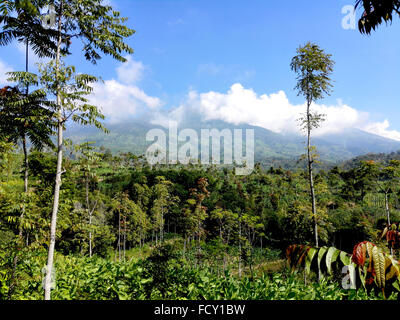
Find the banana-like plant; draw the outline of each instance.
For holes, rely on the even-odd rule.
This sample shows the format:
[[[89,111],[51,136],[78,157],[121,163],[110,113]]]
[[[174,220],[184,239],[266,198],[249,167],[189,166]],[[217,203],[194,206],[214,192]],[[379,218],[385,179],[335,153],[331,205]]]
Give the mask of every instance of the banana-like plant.
[[[311,267],[313,266],[331,275],[334,270],[340,270],[345,266],[350,266],[355,269],[362,286],[369,291],[373,289],[381,290],[386,297],[394,291],[400,292],[400,273],[399,262],[371,242],[365,241],[356,245],[351,255],[334,247],[315,247],[304,245],[292,245],[287,248],[286,253],[287,259],[292,270],[302,268],[304,268],[306,273],[310,273]]]
[[[399,223],[393,223],[389,226],[385,228],[382,233],[381,238],[385,237],[386,235],[386,240],[390,249],[399,249],[400,247],[400,236],[399,227]]]

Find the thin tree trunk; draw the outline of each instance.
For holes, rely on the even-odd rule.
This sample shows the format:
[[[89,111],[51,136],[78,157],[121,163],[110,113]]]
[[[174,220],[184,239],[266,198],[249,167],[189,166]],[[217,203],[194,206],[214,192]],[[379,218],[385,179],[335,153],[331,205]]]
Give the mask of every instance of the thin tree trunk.
[[[307,108],[307,150],[308,162],[309,180],[311,197],[312,207],[312,212],[314,219],[315,242],[317,247],[319,246],[317,216],[315,194],[313,176],[313,161],[311,151],[311,122],[310,107],[311,103],[309,102],[308,101]]]
[[[57,155],[57,163],[54,193],[54,197],[50,231],[50,241],[48,253],[48,257],[46,274],[44,287],[45,295],[45,300],[51,300],[51,285],[54,257],[56,234],[56,230],[57,218],[59,203],[60,189],[62,181],[62,171],[63,149],[63,122],[61,106],[61,100],[60,89],[58,86],[57,91],[57,102],[56,100],[58,111],[58,137],[57,144],[58,148]],[[61,32],[62,24],[61,18],[63,10],[63,3],[61,0],[60,11],[58,18],[58,39],[56,59],[56,76],[59,77],[60,63],[60,51],[62,40]]]
[[[197,258],[199,266],[201,265],[201,240],[200,233],[201,227],[201,223],[199,220],[198,225],[198,233],[197,250]]]
[[[389,192],[385,191],[385,209],[387,216],[387,222],[389,227],[391,225],[390,216],[389,204],[388,197],[388,193]]]
[[[118,219],[118,253],[119,261],[121,261],[121,225],[120,212],[119,210]]]
[[[28,191],[28,175],[29,177],[28,169],[29,171],[28,155],[26,141],[26,136],[24,133],[23,140],[24,160],[24,171],[25,169],[24,176],[24,190],[26,194]],[[28,72],[29,70],[29,43],[27,39],[26,42],[26,70],[24,71]],[[26,90],[26,95],[28,98],[29,90],[29,85],[27,85]]]
[[[29,168],[28,155],[27,146],[26,135],[24,134],[22,141],[23,150],[24,154],[24,190],[25,194],[28,193],[28,180],[29,174],[28,172]]]
[[[390,216],[389,204],[388,197],[388,192],[389,191],[385,190],[385,210],[387,215],[387,219],[388,227],[389,229],[391,225]],[[390,253],[393,257],[393,249],[394,248],[390,247]]]
[[[53,210],[52,215],[51,221],[50,238],[50,242],[48,254],[47,270],[46,274],[45,285],[45,300],[51,300],[51,276],[53,268],[54,254],[55,249],[56,233],[56,229],[58,209],[59,203],[60,189],[62,181],[61,179],[62,173],[62,163],[63,133],[63,129],[62,124],[59,120],[58,131],[58,142],[57,165],[57,169],[55,185],[54,194]]]
[[[160,239],[160,243],[164,242],[163,241],[163,233],[164,223],[164,219],[163,208],[161,208],[161,222],[159,228]]]
[[[184,239],[183,250],[183,257],[185,260],[186,248],[186,243],[187,239],[186,235],[184,235]]]
[[[226,249],[225,249],[223,257],[223,270],[225,274],[227,262],[227,254]]]
[[[310,107],[312,101],[308,100],[307,105],[307,150],[308,162],[309,180],[311,197],[312,207],[312,212],[314,220],[315,243],[317,248],[319,245],[318,228],[317,215],[315,195],[313,176],[313,160],[311,152],[311,120]],[[318,265],[318,281],[320,280],[322,275]]]
[[[89,257],[92,257],[92,234],[91,229],[89,231]],[[91,228],[92,222],[92,216],[90,212],[89,215],[89,229],[90,227]]]
[[[123,261],[125,261],[126,255],[126,246],[127,230],[126,217],[124,214],[124,228],[123,245]]]
[[[239,273],[239,278],[241,278],[241,272],[242,274],[241,265],[241,225],[240,216],[239,219],[239,267],[238,265],[239,269],[238,271]]]
[[[92,216],[90,208],[89,197],[89,179],[88,174],[86,174],[85,185],[86,205],[87,211],[89,218],[89,257],[92,257],[92,235],[91,228],[92,220]]]

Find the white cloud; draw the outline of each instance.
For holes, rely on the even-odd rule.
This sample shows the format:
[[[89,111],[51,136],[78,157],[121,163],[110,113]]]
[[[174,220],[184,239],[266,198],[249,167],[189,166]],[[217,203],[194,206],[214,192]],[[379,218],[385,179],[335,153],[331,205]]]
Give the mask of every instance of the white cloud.
[[[142,62],[133,60],[132,56],[131,56],[124,57],[128,60],[127,61],[117,68],[117,70],[118,80],[124,83],[130,84],[139,82],[143,77],[143,73],[145,69],[145,67]]]
[[[372,133],[388,138],[400,141],[400,132],[395,130],[389,130],[390,125],[389,121],[386,119],[382,122],[376,122],[368,124],[364,127],[364,130],[368,132]]]
[[[306,104],[297,105],[291,104],[283,90],[276,93],[258,95],[254,90],[244,88],[241,84],[235,83],[226,94],[212,91],[200,94],[192,90],[185,101],[178,107],[167,113],[159,114],[153,119],[153,123],[165,125],[168,119],[181,121],[186,113],[196,113],[201,115],[204,120],[222,120],[229,123],[238,124],[244,123],[265,128],[278,133],[300,133],[298,120],[306,110]],[[319,129],[315,130],[315,135],[339,133],[346,129],[355,128],[400,141],[400,132],[393,130],[389,130],[389,123],[386,119],[383,123],[371,123],[368,113],[357,110],[338,101],[337,105],[330,105],[312,104],[312,110],[326,115],[326,120]]]
[[[117,75],[117,80],[111,79],[100,83],[96,83],[93,87],[93,93],[90,98],[90,102],[100,108],[102,112],[110,122],[117,122],[126,120],[133,116],[136,116],[147,111],[152,111],[157,110],[164,104],[159,98],[150,96],[137,86],[137,82],[143,78],[143,73],[146,68],[142,62],[133,60],[132,56],[126,56],[127,62],[123,63],[116,69]]]
[[[164,112],[160,112],[160,109],[159,111],[152,114],[152,118],[150,119],[150,123],[162,126],[166,128],[168,128],[170,120],[171,121],[175,121],[179,123],[180,122],[186,117],[184,116],[190,116],[187,112],[186,108],[185,106],[181,106],[179,107],[171,110],[166,113]]]
[[[143,77],[143,73],[146,68],[142,62],[133,60],[132,56],[127,56],[128,61],[117,68],[117,80],[113,79],[100,83],[95,84],[93,93],[89,102],[100,107],[103,113],[109,121],[114,122],[122,121],[146,112],[151,111],[152,117],[150,121],[154,124],[162,125],[167,127],[169,120],[181,121],[187,118],[199,116],[204,120],[221,120],[235,124],[248,124],[265,128],[278,133],[300,133],[298,120],[306,109],[306,104],[295,105],[290,102],[283,90],[276,93],[259,95],[252,89],[246,89],[240,83],[236,83],[225,93],[211,91],[204,93],[198,93],[192,90],[188,94],[181,106],[164,111],[161,110],[163,103],[159,98],[150,96],[136,85]],[[314,131],[314,135],[319,135],[344,132],[345,129],[356,128],[385,137],[400,141],[400,132],[390,129],[389,121],[379,122],[372,122],[369,118],[369,114],[355,109],[339,101],[334,105],[312,104],[312,110],[326,115],[326,121],[322,123],[321,127]],[[202,71],[219,72],[215,65],[204,65]],[[0,61],[0,70],[6,67]]]
[[[4,86],[8,83],[7,80],[10,77],[5,73],[10,72],[14,70],[4,62],[0,60],[0,86]]]
[[[115,80],[108,80],[103,83],[98,83],[94,85],[94,91],[90,99],[91,103],[99,107],[110,122],[117,122],[123,120],[147,110],[154,110],[161,107],[162,103],[160,99],[156,97],[152,97],[148,95],[141,89],[134,85],[123,84]]]

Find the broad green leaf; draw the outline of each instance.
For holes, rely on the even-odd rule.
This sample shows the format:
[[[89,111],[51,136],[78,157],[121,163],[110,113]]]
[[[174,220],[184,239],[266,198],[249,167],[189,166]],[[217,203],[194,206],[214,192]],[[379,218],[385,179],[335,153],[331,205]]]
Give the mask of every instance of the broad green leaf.
[[[312,262],[313,259],[315,255],[318,250],[319,249],[315,248],[311,247],[309,250],[305,260],[305,270],[308,275],[310,273],[310,269]]]
[[[395,289],[400,292],[399,280],[397,280],[392,284]]]
[[[360,280],[361,283],[364,288],[365,289],[366,289],[365,285],[366,277],[367,267],[365,266],[357,266],[358,271]]]
[[[327,252],[328,248],[329,247],[324,247],[326,246],[322,247],[319,249],[318,256],[318,268],[320,271],[320,267],[321,261],[325,253]]]
[[[341,251],[339,255],[340,259],[341,262],[345,265],[349,265],[351,262],[351,256],[349,255],[345,252]]]
[[[330,275],[332,272],[332,263],[335,262],[341,251],[333,247],[330,247],[328,250],[326,257],[326,261],[327,271]]]

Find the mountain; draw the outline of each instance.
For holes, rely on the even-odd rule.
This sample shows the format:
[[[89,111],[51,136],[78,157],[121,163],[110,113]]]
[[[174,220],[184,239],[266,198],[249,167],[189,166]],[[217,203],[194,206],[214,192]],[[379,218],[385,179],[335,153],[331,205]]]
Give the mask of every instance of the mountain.
[[[265,166],[280,166],[290,168],[298,166],[298,158],[305,153],[306,137],[293,134],[281,134],[259,127],[248,125],[234,125],[219,120],[211,121],[203,121],[191,120],[179,126],[178,131],[187,128],[195,129],[200,139],[202,129],[228,129],[232,131],[236,129],[254,129],[255,141],[255,161],[261,163]],[[390,153],[400,150],[400,142],[369,133],[356,129],[350,129],[338,134],[331,134],[312,138],[312,144],[316,146],[322,162],[328,167],[368,153]],[[168,136],[168,130],[159,125],[154,125],[143,119],[124,123],[105,125],[111,133],[105,134],[94,128],[86,127],[72,127],[66,132],[66,136],[77,144],[86,141],[95,141],[98,146],[102,146],[114,153],[123,152],[131,152],[135,154],[144,154],[146,150],[153,142],[146,142],[146,133],[152,129],[162,129]]]

